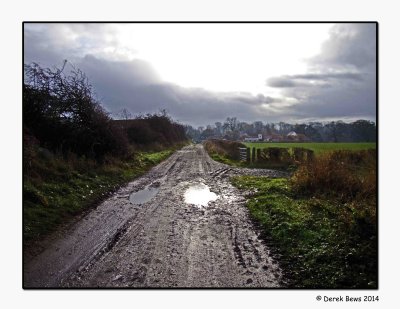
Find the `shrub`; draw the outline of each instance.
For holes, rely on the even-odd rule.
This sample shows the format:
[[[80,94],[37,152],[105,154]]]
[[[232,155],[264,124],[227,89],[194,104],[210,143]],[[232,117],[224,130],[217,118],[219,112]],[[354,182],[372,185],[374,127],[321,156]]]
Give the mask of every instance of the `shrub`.
[[[303,194],[316,194],[314,193],[333,195],[339,195],[342,200],[351,200],[357,198],[370,198],[376,196],[376,151],[372,150],[356,151],[348,151],[340,150],[320,155],[311,162],[304,162],[293,175],[292,180],[292,185],[297,192]]]
[[[51,70],[42,68],[38,64],[25,65],[25,77],[23,91],[23,110],[24,124],[39,141],[42,146],[51,150],[65,154],[72,151],[76,154],[94,158],[101,161],[106,154],[125,155],[128,150],[127,139],[124,134],[112,125],[111,119],[95,99],[92,88],[83,72],[74,68],[68,75],[64,74],[64,68]]]
[[[129,141],[132,143],[138,144],[142,144],[144,145],[149,144],[155,140],[156,135],[154,131],[152,130],[147,122],[141,120],[137,120],[139,121],[132,122],[128,125],[127,129],[127,133]]]
[[[306,160],[306,155],[307,157],[306,150],[307,149],[296,147],[295,147],[292,149],[293,153],[293,157],[296,162],[302,162]]]
[[[269,147],[264,149],[263,149],[261,153],[261,157],[264,161],[273,162],[280,162],[281,152],[281,150],[284,148],[274,147]]]
[[[163,148],[187,141],[186,133],[183,126],[175,122],[167,116],[165,112],[158,114],[149,114],[143,117],[137,117],[136,119],[120,120],[116,120],[113,122],[115,127],[120,129],[127,134],[129,142],[137,146],[152,146],[153,149],[156,146],[160,146],[160,149]]]

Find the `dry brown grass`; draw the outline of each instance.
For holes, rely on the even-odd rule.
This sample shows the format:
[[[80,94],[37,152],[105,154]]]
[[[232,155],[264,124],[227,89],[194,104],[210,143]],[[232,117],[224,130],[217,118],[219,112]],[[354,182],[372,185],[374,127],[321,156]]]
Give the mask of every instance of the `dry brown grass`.
[[[340,205],[343,205],[343,211],[340,212],[343,221],[348,223],[353,226],[359,226],[369,225],[368,230],[373,231],[376,227],[376,214],[377,194],[376,171],[376,150],[348,151],[341,150],[327,153],[318,157],[312,162],[300,166],[291,179],[291,183],[292,187],[297,194],[305,196],[324,196],[338,201]]]
[[[221,156],[226,157],[232,160],[239,160],[239,147],[243,148],[247,147],[243,144],[238,142],[232,141],[218,140],[214,139],[216,140],[208,140],[204,142],[204,146],[207,152],[210,153],[215,153]]]
[[[311,162],[302,164],[294,174],[292,178],[292,184],[296,191],[300,193],[307,194],[321,193],[331,195],[340,196],[341,199],[348,200],[352,200],[355,198],[369,198],[376,195],[376,150],[360,151],[347,151],[341,150],[323,154],[317,157]]]

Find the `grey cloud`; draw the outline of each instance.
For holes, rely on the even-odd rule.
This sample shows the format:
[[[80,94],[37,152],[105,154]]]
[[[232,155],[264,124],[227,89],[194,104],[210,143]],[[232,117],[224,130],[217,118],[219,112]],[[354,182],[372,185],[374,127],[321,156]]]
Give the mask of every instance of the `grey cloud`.
[[[156,83],[160,83],[161,81],[157,73],[151,65],[147,62],[142,60],[122,61],[113,61],[96,58],[95,56],[87,55],[86,56],[76,61],[77,66],[85,72],[88,76],[89,80],[96,84],[98,90],[107,93],[121,93],[130,92],[130,88],[134,88],[140,86],[150,85]]]
[[[359,73],[352,73],[349,72],[345,73],[313,73],[296,75],[288,76],[295,79],[316,80],[325,80],[323,81],[334,79],[347,79],[351,80],[362,81],[363,79],[361,74]]]
[[[118,114],[122,108],[127,108],[134,114],[141,114],[157,112],[161,109],[166,109],[176,119],[182,122],[197,125],[203,125],[210,122],[220,121],[230,115],[234,115],[244,120],[251,121],[257,118],[270,116],[260,109],[261,104],[274,101],[271,97],[255,96],[245,92],[230,93],[232,92],[218,93],[199,88],[186,88],[173,84],[163,82],[149,62],[137,59],[130,61],[114,61],[85,53],[88,43],[90,46],[89,50],[95,50],[97,45],[103,45],[105,40],[101,35],[105,29],[98,30],[94,27],[88,27],[77,25],[71,29],[63,27],[48,27],[43,29],[32,27],[27,27],[24,34],[25,46],[24,60],[26,63],[37,62],[44,66],[60,66],[65,59],[85,72],[93,86],[97,96],[106,110],[113,114]],[[85,33],[83,37],[77,37],[72,34],[81,32]],[[64,39],[70,35],[73,39]]]
[[[257,97],[258,101],[263,104],[265,104],[280,103],[284,101],[280,98],[276,98],[268,96],[264,96],[263,94],[258,94]]]
[[[208,91],[204,89],[194,88],[186,88],[171,84],[159,84],[151,86],[152,91],[147,92],[144,96],[144,89],[136,89],[136,92],[142,94],[142,100],[153,100],[155,95],[162,93],[162,97],[155,99],[161,101],[166,109],[177,119],[186,123],[190,123],[198,125],[206,123],[210,123],[224,119],[230,115],[234,115],[243,120],[252,121],[257,118],[262,117],[268,117],[268,115],[260,112],[259,108],[263,102],[258,97],[250,95],[246,95],[238,93],[221,93]]]
[[[308,84],[306,83],[297,81],[295,78],[288,76],[284,76],[280,77],[276,77],[270,78],[267,80],[267,85],[271,87],[280,88],[289,88],[303,86],[301,87],[308,86]]]
[[[341,79],[346,80],[358,81],[362,81],[364,79],[360,73],[352,73],[348,72],[346,73],[313,73],[294,75],[285,75],[285,76],[269,78],[267,81],[267,85],[271,87],[280,88],[306,87],[310,87],[315,85],[320,86],[326,83]],[[311,83],[314,82],[315,84]]]
[[[298,118],[341,118],[356,117],[372,119],[376,117],[376,32],[374,24],[338,24],[331,29],[329,39],[323,44],[319,55],[308,60],[309,72],[304,74],[279,76],[267,80],[267,85],[271,87],[281,87],[283,96],[297,99],[298,104],[291,107],[290,114]]]
[[[104,107],[110,112],[116,114],[123,108],[127,108],[134,114],[157,112],[161,109],[167,109],[174,118],[184,123],[199,125],[220,121],[233,114],[243,121],[253,121],[257,119],[272,121],[325,117],[348,117],[360,115],[375,116],[375,72],[373,52],[369,50],[374,44],[375,37],[371,35],[371,27],[364,28],[359,26],[346,25],[346,35],[339,33],[343,25],[335,27],[331,34],[331,39],[324,44],[320,55],[308,61],[310,70],[304,74],[280,76],[267,80],[269,86],[282,88],[284,98],[276,98],[260,94],[256,96],[243,92],[214,92],[199,88],[187,88],[162,81],[151,64],[143,60],[121,61],[106,59],[99,51],[99,47],[112,46],[116,43],[106,37],[112,37],[112,29],[90,25],[75,25],[71,27],[54,27],[25,27],[24,42],[25,46],[24,59],[25,63],[38,62],[44,66],[62,65],[63,59],[67,59],[86,73]],[[364,59],[355,61],[358,56]]]
[[[240,119],[251,121],[260,117],[269,117],[264,111],[260,110],[260,106],[265,103],[279,101],[270,97],[256,96],[243,92],[214,92],[199,88],[186,88],[174,84],[162,82],[150,64],[141,60],[136,60],[128,62],[122,61],[111,61],[97,58],[93,56],[86,56],[78,61],[78,65],[87,75],[94,86],[98,96],[107,110],[116,115],[122,108],[126,108],[135,114],[142,114],[156,112],[162,109],[166,109],[176,119],[182,122],[201,125],[208,121],[213,122],[224,119],[229,115],[235,115]]]
[[[124,50],[124,47],[120,46],[118,42],[115,38],[115,30],[107,24],[61,24],[28,24],[24,24],[24,62],[34,59],[37,62],[46,65],[59,65],[66,58],[71,61],[79,59],[87,54],[91,54],[95,53],[99,55],[105,54],[104,50],[108,47],[118,50]],[[128,51],[132,54],[136,53],[133,49]]]
[[[360,69],[362,70],[367,67],[375,67],[376,61],[376,25],[371,23],[369,24],[361,23],[359,24],[339,24],[333,27],[330,32],[330,39],[325,42],[322,46],[321,53],[317,56],[310,60],[310,64],[318,66],[350,67]]]

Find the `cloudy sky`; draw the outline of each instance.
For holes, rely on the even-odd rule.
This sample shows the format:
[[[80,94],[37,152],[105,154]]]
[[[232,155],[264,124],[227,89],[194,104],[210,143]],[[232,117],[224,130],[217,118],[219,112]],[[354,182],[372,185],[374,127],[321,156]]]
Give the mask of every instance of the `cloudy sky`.
[[[209,124],[234,116],[245,121],[280,121],[291,122],[366,119],[376,121],[376,24],[24,24],[24,60],[26,64],[36,62],[46,67],[61,66],[64,59],[85,72],[93,85],[97,96],[106,110],[116,116],[124,107],[134,114],[153,112],[165,109],[179,122],[196,126]]]

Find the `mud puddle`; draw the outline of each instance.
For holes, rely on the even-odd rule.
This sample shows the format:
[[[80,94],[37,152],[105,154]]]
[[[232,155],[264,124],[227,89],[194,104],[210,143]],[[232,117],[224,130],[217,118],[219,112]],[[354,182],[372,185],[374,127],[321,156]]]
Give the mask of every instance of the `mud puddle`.
[[[202,183],[201,183],[190,186],[184,193],[184,198],[185,202],[189,204],[193,204],[200,207],[207,206],[209,201],[215,201],[218,197],[218,195],[213,192],[211,192],[208,186]]]
[[[211,160],[201,144],[186,147],[151,169],[148,173],[130,183],[105,200],[83,218],[56,235],[50,242],[40,244],[42,252],[24,261],[24,288],[199,288],[253,288],[280,287],[282,274],[278,262],[274,260],[267,243],[262,240],[248,213],[243,194],[229,183],[229,175],[259,175],[281,178],[281,173],[267,170],[257,174],[255,169],[236,169]]]
[[[156,196],[159,191],[159,186],[146,186],[145,188],[136,192],[131,193],[129,197],[130,202],[134,204],[142,204],[148,202]]]

